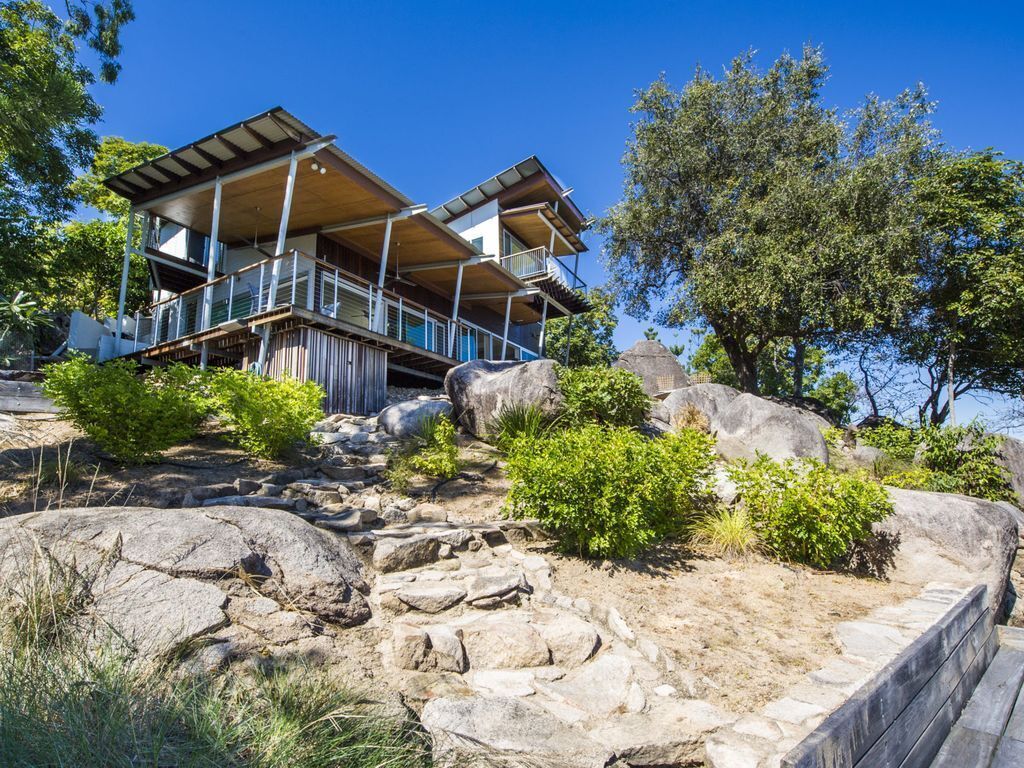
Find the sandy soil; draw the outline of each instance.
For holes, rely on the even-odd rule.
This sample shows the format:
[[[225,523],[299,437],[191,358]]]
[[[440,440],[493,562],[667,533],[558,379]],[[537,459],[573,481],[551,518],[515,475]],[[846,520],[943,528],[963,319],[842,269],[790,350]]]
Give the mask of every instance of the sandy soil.
[[[674,657],[685,676],[694,678],[704,698],[738,713],[749,712],[780,696],[804,674],[820,666],[839,651],[830,631],[837,623],[862,616],[875,607],[896,603],[917,593],[920,586],[878,581],[760,560],[732,561],[700,558],[678,544],[665,544],[638,560],[600,563],[546,553],[553,565],[555,587],[566,594],[585,597],[595,604],[615,606],[634,629],[652,639]]]
[[[126,468],[108,458],[70,424],[59,419],[16,417],[0,425],[0,516],[16,514],[59,507],[128,505],[162,507],[178,506],[186,491],[195,486],[234,481],[238,477],[257,479],[277,470],[309,463],[309,457],[297,456],[290,463],[251,459],[216,433],[205,435],[169,450],[161,462]],[[57,472],[58,448],[62,467],[66,464],[69,450],[71,470],[66,473],[67,483],[62,483]],[[43,462],[40,474],[40,456]]]

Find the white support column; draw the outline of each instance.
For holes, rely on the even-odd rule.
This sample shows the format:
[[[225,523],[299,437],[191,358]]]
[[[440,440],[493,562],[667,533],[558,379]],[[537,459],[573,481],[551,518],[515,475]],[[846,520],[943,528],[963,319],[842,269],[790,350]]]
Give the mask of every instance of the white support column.
[[[298,156],[294,150],[291,154],[276,248],[275,257],[284,253],[291,207],[297,172]],[[276,304],[276,294],[280,278],[281,258],[275,258],[271,272],[267,309],[273,308]],[[269,343],[270,330],[268,325],[262,329],[260,346],[257,363],[261,376],[265,367]]]
[[[380,313],[383,302],[383,288],[385,279],[389,253],[389,249],[392,230],[392,217],[389,213],[385,221],[384,241],[382,247],[379,272],[377,284],[379,289],[376,302],[372,309],[372,329],[380,332],[381,324]]]
[[[222,182],[219,176],[215,183],[211,227],[207,257],[207,284],[204,290],[202,316],[200,329],[205,331],[209,329],[212,319],[213,288],[211,284],[216,278],[216,271],[218,250],[219,226],[222,192]],[[205,371],[208,361],[208,342],[203,342],[201,351],[200,368]]]
[[[545,348],[546,320],[548,308],[548,301],[545,296],[543,303],[540,334],[539,339],[538,350],[540,357],[545,357]]]
[[[451,329],[449,333],[448,353],[448,357],[453,357],[453,350],[459,315],[459,308],[464,266],[461,261],[457,268],[457,278],[454,295],[453,304]]]
[[[135,209],[131,208],[129,212],[126,241],[123,261],[115,335],[115,356],[119,355],[120,343],[122,336],[129,273],[130,269],[130,258],[132,250],[135,218]]]
[[[506,349],[508,341],[508,335],[510,320],[510,316],[512,300],[512,294],[507,294],[505,315],[500,358],[502,361],[505,359]]]
[[[280,224],[275,252],[275,256],[279,256],[284,253],[291,207],[297,171],[298,156],[293,151],[290,161]],[[276,294],[280,278],[281,260],[279,259],[274,262],[271,276],[268,309],[276,305]]]

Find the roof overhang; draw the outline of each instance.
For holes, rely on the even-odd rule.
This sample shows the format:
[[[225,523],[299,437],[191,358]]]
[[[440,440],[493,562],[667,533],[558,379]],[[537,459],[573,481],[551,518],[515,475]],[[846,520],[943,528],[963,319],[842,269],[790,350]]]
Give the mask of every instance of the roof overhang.
[[[577,234],[554,209],[550,203],[543,202],[505,210],[500,213],[500,220],[530,247],[551,247],[552,234],[554,234],[552,253],[558,257],[586,251],[587,248]]]

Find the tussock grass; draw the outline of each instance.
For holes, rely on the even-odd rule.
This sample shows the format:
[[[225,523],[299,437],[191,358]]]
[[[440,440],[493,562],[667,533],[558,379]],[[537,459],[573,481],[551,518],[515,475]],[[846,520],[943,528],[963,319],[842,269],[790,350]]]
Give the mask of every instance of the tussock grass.
[[[713,555],[728,558],[742,558],[749,557],[760,552],[760,542],[751,519],[746,510],[739,508],[721,508],[707,515],[697,522],[692,532],[691,543]]]
[[[551,420],[546,417],[538,406],[531,404],[513,404],[503,406],[493,423],[489,427],[492,443],[501,450],[507,452],[517,440],[522,439],[532,441],[543,437],[552,426]]]
[[[430,763],[430,744],[418,727],[337,680],[328,671],[303,665],[239,664],[222,674],[189,673],[176,666],[178,659],[157,661],[140,657],[132,645],[96,622],[91,613],[91,584],[105,565],[101,562],[84,571],[39,548],[14,585],[6,582],[0,592],[0,764],[6,768],[73,765],[77,768],[165,768],[426,768]]]

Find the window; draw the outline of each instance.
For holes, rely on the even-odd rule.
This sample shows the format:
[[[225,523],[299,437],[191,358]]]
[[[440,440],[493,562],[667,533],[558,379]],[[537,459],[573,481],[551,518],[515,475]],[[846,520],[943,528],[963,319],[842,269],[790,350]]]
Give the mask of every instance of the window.
[[[480,236],[480,237],[471,238],[470,242],[474,247],[481,251],[483,250],[484,237]]]
[[[528,250],[526,246],[508,230],[503,230],[502,234],[503,238],[502,244],[503,246],[503,255],[508,256]]]

